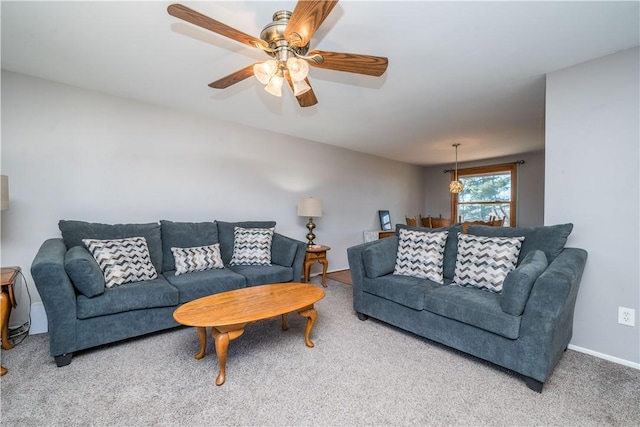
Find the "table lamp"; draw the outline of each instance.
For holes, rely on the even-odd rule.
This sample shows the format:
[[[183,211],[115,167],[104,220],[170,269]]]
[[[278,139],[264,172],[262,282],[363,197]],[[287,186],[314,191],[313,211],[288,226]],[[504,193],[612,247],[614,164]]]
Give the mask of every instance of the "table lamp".
[[[308,198],[303,198],[299,200],[297,214],[302,217],[308,217],[309,221],[306,226],[309,231],[306,236],[308,240],[308,246],[311,246],[315,244],[314,242],[315,236],[313,232],[315,225],[313,222],[313,217],[322,217],[322,203],[320,199],[315,199],[310,197]]]

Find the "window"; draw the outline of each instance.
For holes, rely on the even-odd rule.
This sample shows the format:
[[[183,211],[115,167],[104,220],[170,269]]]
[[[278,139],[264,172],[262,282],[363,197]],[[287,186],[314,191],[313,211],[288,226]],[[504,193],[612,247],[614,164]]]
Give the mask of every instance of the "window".
[[[458,170],[458,179],[465,184],[462,192],[458,194],[452,194],[452,218],[458,218],[462,221],[487,221],[492,217],[499,219],[505,218],[504,225],[512,227],[516,225],[517,168],[515,163],[462,169]],[[453,172],[451,172],[453,181]]]

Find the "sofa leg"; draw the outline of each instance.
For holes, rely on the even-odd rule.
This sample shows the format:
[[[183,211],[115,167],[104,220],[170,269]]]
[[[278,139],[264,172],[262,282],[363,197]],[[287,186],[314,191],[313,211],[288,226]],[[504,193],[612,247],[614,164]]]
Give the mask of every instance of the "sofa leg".
[[[73,353],[65,353],[65,354],[57,356],[55,356],[55,360],[57,367],[61,367],[66,366],[70,364],[72,359]]]
[[[368,316],[362,313],[358,312],[357,311],[357,316],[359,320],[364,321],[368,319]]]
[[[541,382],[529,377],[526,377],[525,380],[527,387],[534,391],[538,393],[541,393],[543,388],[543,382]]]

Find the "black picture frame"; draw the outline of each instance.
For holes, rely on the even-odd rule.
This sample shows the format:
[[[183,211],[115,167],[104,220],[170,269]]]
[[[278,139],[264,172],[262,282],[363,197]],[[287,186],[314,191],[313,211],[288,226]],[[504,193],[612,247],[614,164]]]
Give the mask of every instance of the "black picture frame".
[[[382,230],[392,230],[392,226],[390,218],[390,214],[388,210],[379,210],[378,213],[379,213],[380,225]]]

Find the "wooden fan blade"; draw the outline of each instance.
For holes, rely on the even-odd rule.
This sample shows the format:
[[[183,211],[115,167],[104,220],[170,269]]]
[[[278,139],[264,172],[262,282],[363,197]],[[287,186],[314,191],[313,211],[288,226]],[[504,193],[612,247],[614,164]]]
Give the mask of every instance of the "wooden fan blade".
[[[266,42],[242,32],[180,4],[173,4],[167,7],[168,13],[173,16],[216,33],[252,47],[262,46],[267,47]]]
[[[254,75],[253,70],[253,66],[256,64],[252,64],[231,74],[209,84],[208,86],[214,88],[219,89],[223,89],[246,79]]]
[[[315,1],[299,0],[289,20],[284,34],[287,41],[292,44],[299,46],[306,46],[309,42],[313,35],[335,6],[339,0]]]
[[[308,57],[317,54],[321,55],[324,59],[322,63],[318,64],[313,61],[308,61],[309,65],[319,68],[323,68],[373,76],[381,76],[386,71],[388,64],[388,59],[384,57],[346,53],[342,53],[314,50],[308,53]]]
[[[310,90],[296,97],[301,108],[302,107],[309,107],[314,105],[318,103],[317,99],[314,93],[312,87]],[[289,74],[287,72],[286,77],[292,92],[294,89],[293,83]],[[305,77],[305,82],[311,87],[309,80]]]

